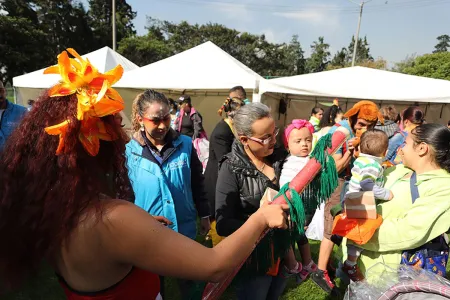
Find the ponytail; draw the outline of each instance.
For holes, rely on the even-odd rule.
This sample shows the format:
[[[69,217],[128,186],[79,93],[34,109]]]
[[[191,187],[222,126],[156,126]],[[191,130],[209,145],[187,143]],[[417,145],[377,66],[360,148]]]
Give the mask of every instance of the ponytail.
[[[222,113],[224,112],[228,114],[226,115],[231,118],[233,118],[236,111],[241,107],[245,105],[245,102],[238,98],[227,98],[218,111],[217,110],[218,115],[222,117]]]

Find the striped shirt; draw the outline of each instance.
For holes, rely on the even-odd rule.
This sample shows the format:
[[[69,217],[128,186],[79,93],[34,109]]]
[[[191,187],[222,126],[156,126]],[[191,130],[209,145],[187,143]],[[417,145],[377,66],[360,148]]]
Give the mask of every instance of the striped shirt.
[[[378,187],[383,187],[384,181],[383,176],[382,157],[377,157],[361,153],[355,161],[352,169],[351,170],[351,178],[349,184],[349,188],[348,193],[358,192],[362,191],[361,184],[360,186],[361,181],[367,179],[371,179]]]

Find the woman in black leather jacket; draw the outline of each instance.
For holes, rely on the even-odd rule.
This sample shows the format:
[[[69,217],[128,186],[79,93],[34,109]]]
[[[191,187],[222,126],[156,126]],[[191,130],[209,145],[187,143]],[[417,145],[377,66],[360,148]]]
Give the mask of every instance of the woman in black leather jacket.
[[[268,187],[278,191],[282,164],[287,154],[284,148],[276,148],[276,138],[278,130],[267,106],[260,103],[251,103],[238,110],[234,118],[233,126],[240,141],[235,141],[232,147],[232,152],[225,156],[220,162],[220,167],[216,190],[216,207],[217,233],[221,236],[228,236],[234,232],[243,225],[250,215],[256,212],[260,206],[260,201]],[[282,276],[258,275],[256,271],[255,274],[240,281],[237,286],[237,293],[238,299],[252,299],[259,300],[278,299],[284,290],[287,281]]]

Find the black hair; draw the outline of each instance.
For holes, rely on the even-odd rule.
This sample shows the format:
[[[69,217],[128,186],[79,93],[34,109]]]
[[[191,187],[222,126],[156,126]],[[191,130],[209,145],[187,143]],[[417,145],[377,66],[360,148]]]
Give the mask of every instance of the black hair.
[[[412,123],[418,125],[420,125],[424,123],[424,113],[421,109],[420,107],[416,106],[410,106],[412,107],[408,107],[403,113],[402,118],[403,121],[408,120]]]
[[[245,105],[245,102],[239,98],[235,97],[236,98],[227,98],[226,100],[218,111],[218,115],[221,116],[222,116],[223,111],[224,113],[225,111],[228,117],[233,118],[237,110],[241,108],[241,107]]]
[[[319,128],[321,128],[321,129],[326,127],[333,126],[335,123],[336,116],[339,114],[343,114],[343,113],[342,109],[338,106],[336,105],[332,105],[324,111],[323,116],[319,123]]]
[[[237,92],[238,96],[241,100],[243,100],[247,99],[247,95],[245,89],[241,86],[236,86],[232,88],[231,88],[229,92],[229,94],[233,92]]]
[[[447,126],[450,126],[450,119],[447,124]]]
[[[137,119],[137,115],[143,116],[144,113],[150,104],[156,103],[164,105],[170,108],[170,102],[163,93],[160,93],[150,89],[149,89],[142,93],[137,95],[133,102],[131,119],[133,128],[136,131],[140,129],[140,125]]]
[[[314,115],[320,112],[321,111],[323,111],[323,109],[319,107],[314,107],[311,112],[311,115]]]
[[[178,109],[178,105],[176,101],[174,99],[170,98],[168,98],[169,104],[169,106],[174,106],[172,107],[176,110]]]
[[[415,143],[425,143],[432,147],[435,163],[441,168],[450,173],[450,129],[443,125],[437,124],[424,124],[417,127],[411,131],[412,137]]]

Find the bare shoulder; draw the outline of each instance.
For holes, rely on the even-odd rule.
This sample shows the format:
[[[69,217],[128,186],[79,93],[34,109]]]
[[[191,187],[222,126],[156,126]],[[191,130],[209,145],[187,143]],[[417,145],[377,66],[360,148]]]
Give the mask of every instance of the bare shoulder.
[[[114,225],[121,225],[124,221],[128,221],[128,222],[132,220],[146,218],[144,219],[150,218],[150,215],[145,211],[139,207],[134,204],[127,201],[122,200],[118,199],[112,199],[103,205],[104,210],[102,219],[103,223]]]

